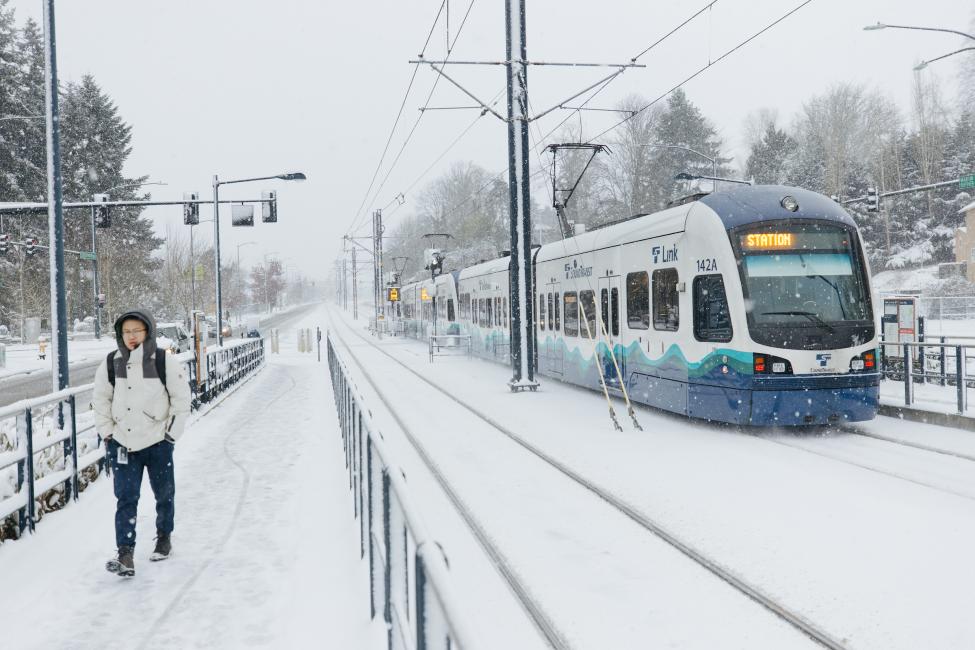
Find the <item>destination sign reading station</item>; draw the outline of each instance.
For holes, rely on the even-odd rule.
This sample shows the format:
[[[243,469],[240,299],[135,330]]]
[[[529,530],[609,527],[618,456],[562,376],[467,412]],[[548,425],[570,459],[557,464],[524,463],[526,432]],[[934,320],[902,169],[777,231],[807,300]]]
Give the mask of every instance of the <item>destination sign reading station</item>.
[[[822,251],[847,252],[850,247],[848,235],[844,231],[833,228],[812,227],[806,227],[788,232],[783,231],[742,233],[739,240],[744,253],[755,253],[779,251]]]
[[[797,247],[797,237],[795,233],[750,233],[742,237],[742,241],[743,247],[747,250],[793,249]]]

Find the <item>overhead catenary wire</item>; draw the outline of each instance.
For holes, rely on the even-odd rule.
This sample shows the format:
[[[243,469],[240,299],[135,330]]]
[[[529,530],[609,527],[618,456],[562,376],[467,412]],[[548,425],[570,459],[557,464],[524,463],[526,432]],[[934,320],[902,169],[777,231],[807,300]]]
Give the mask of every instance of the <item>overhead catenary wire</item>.
[[[360,204],[353,216],[351,223],[355,223],[361,213],[364,206],[381,168],[398,125],[419,69],[419,63],[415,66],[392,127],[388,136],[378,163]],[[443,0],[421,50],[421,56],[426,50],[432,37],[434,31],[446,4],[447,0]],[[351,224],[349,230],[352,230]]]
[[[601,132],[588,141],[591,142],[614,130],[663,99],[733,53],[786,19],[813,1],[814,0],[804,0],[804,1],[744,40],[727,50],[713,61],[709,59],[708,63],[640,109],[634,114],[623,119],[617,123]]]
[[[424,109],[420,111],[419,115],[413,125],[403,142],[397,154],[383,178],[379,186],[375,191],[368,203],[375,202],[406,149],[418,127],[428,107],[440,80],[440,75],[438,75],[433,84],[424,103]],[[445,60],[449,58],[466,24],[475,0],[471,0],[464,18],[457,30],[453,40],[445,56]],[[363,215],[358,224],[353,226],[350,230],[354,230],[362,226],[362,220],[366,217]]]

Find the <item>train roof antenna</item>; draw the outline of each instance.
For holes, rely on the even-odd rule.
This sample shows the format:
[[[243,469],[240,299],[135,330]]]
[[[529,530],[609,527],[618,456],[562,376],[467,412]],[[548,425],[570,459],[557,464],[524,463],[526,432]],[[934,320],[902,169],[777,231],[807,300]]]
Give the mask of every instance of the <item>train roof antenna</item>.
[[[597,154],[601,152],[610,152],[608,146],[599,144],[581,143],[561,143],[548,145],[545,149],[553,154],[551,175],[553,202],[563,239],[573,236],[573,232],[568,221],[565,209],[572,195],[581,181],[585,173]],[[558,188],[557,183],[557,154],[559,150],[590,150],[591,156],[571,187],[567,188]]]

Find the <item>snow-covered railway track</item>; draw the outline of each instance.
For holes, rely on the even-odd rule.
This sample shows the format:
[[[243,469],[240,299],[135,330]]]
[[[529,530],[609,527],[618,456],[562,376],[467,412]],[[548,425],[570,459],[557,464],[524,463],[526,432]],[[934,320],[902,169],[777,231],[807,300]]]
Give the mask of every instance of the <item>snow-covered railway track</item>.
[[[971,463],[975,461],[975,457],[963,453],[878,435],[850,425],[838,427],[835,431],[823,436],[781,434],[759,435],[761,439],[796,449],[835,461],[966,499],[975,500],[975,471]]]
[[[394,356],[358,331],[352,330],[357,337],[418,379],[545,463],[613,508],[656,538],[662,541],[714,576],[821,646],[835,650],[848,648],[845,644],[815,623],[765,592],[760,588],[682,538],[669,530],[651,516],[637,508],[615,493],[601,486],[555,458],[480,409],[441,387]],[[525,607],[553,647],[566,647],[556,645],[542,627],[551,625],[551,620],[534,600],[529,598],[530,605]],[[363,373],[381,398],[388,402],[379,388],[360,363]],[[485,549],[494,561],[500,553],[488,539]],[[523,584],[517,587],[509,580],[515,595],[521,598],[520,592],[529,593]],[[509,568],[498,566],[506,579],[517,574]],[[472,527],[480,542],[484,536],[483,527]],[[460,513],[469,524],[473,516],[468,510]],[[333,329],[346,348],[351,351],[343,336]],[[445,487],[451,500],[457,505],[451,489]],[[438,482],[444,485],[442,473],[436,472]],[[425,463],[429,455],[421,451]],[[542,615],[537,620],[536,613]]]

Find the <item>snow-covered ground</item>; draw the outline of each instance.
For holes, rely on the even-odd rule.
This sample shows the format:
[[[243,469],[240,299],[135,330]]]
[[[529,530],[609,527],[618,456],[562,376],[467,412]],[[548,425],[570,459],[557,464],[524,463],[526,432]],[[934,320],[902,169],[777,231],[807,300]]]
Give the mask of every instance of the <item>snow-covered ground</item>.
[[[294,328],[324,325],[321,312],[313,312],[281,331],[281,355],[270,355],[267,367],[208,413],[192,422],[175,450],[177,492],[173,558],[163,563],[148,563],[154,532],[154,504],[148,482],[144,482],[137,526],[136,577],[127,581],[105,572],[104,563],[114,552],[112,481],[99,478],[73,505],[44,517],[33,536],[0,545],[0,615],[4,648],[56,648],[323,647],[367,649],[384,647],[385,630],[381,623],[369,621],[368,569],[359,559],[359,539],[343,464],[343,454],[325,361],[297,351]]]
[[[424,344],[387,337],[378,345],[413,369],[471,403],[545,453],[627,502],[676,536],[853,649],[975,648],[975,623],[969,613],[975,568],[969,557],[975,541],[975,461],[975,438],[966,432],[884,418],[859,426],[865,433],[895,442],[841,432],[742,432],[637,408],[644,431],[613,432],[602,395],[543,378],[539,393],[512,395],[505,386],[511,372],[500,364],[441,356],[431,365]],[[394,448],[425,513],[436,513],[430,532],[443,542],[459,592],[484,599],[479,632],[489,647],[544,647],[539,636],[511,606],[512,598],[418,456],[380,404],[380,390],[446,476],[573,648],[769,648],[810,647],[812,642],[644,530],[409,373],[359,337],[365,322],[349,325],[344,315],[334,315],[333,326],[379,387],[358,381],[390,447]],[[896,444],[896,439],[949,452],[943,453]]]

